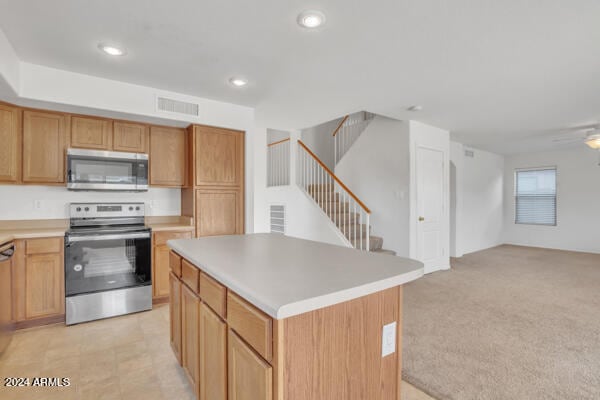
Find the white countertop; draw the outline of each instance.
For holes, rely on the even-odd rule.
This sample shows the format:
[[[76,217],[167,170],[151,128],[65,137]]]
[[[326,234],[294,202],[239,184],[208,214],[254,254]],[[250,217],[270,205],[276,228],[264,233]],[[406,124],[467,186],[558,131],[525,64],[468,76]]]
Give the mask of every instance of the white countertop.
[[[282,319],[350,300],[410,282],[423,275],[423,264],[414,260],[382,254],[369,253],[353,249],[273,234],[242,235],[170,240],[168,245],[183,257],[273,318]]]

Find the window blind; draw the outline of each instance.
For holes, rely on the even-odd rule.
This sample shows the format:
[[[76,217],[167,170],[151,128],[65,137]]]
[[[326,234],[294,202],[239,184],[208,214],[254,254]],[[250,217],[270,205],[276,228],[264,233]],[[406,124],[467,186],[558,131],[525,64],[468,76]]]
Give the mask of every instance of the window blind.
[[[549,168],[546,169],[517,170],[515,176],[515,201],[516,205],[515,222],[519,224],[556,225],[556,192],[556,168]]]

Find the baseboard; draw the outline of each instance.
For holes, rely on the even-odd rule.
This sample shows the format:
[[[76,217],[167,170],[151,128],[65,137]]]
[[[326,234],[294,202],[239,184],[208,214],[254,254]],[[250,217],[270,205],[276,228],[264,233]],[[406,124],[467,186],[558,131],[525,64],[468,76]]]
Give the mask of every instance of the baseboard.
[[[446,265],[445,265],[433,267],[425,267],[424,270],[424,274],[427,274],[439,271],[447,270],[451,269],[451,268],[450,264]]]
[[[520,243],[506,242],[500,245],[506,245],[519,247],[523,247],[537,249],[553,250],[560,251],[574,252],[579,253],[596,254],[600,254],[600,250],[580,249],[565,248],[555,247],[547,247],[536,245],[532,245]]]
[[[60,314],[62,315],[58,315],[33,319],[29,320],[20,321],[16,322],[15,327],[17,330],[26,329],[59,323],[65,323],[65,314]]]
[[[152,303],[153,305],[157,305],[162,304],[169,303],[169,296],[164,296],[162,297],[157,297],[152,299]]]

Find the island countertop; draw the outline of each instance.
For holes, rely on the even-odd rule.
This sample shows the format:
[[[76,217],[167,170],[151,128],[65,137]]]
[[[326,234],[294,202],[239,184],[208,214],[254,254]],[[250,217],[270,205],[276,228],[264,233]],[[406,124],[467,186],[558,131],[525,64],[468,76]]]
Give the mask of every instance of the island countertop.
[[[341,303],[413,281],[423,275],[423,263],[414,260],[387,255],[370,253],[349,248],[268,233],[242,235],[207,237],[196,239],[180,239],[167,241],[168,246],[203,271],[273,318],[282,319]]]

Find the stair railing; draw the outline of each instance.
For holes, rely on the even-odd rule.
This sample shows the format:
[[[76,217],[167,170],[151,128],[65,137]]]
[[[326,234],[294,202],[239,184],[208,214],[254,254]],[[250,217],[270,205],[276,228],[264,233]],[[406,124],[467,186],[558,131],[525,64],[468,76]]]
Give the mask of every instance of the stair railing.
[[[289,138],[271,143],[267,145],[267,187],[282,186],[290,185],[290,139]]]
[[[298,139],[297,178],[298,186],[310,197],[314,200],[321,209],[333,222],[353,247],[361,250],[370,251],[370,210],[303,142]]]
[[[339,124],[332,134],[334,138],[334,156],[335,164],[337,164],[369,124],[376,114],[365,112],[361,112],[359,113],[345,116]]]

